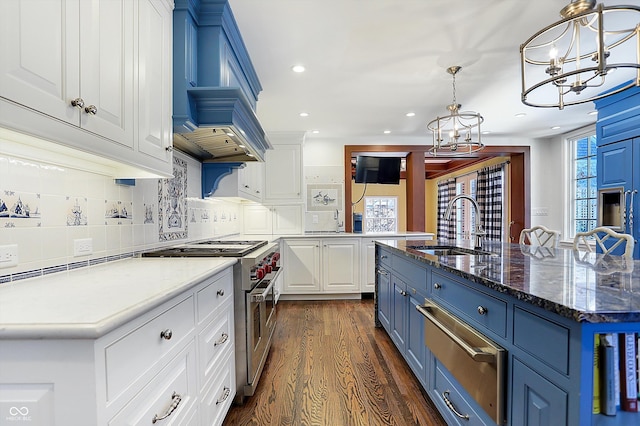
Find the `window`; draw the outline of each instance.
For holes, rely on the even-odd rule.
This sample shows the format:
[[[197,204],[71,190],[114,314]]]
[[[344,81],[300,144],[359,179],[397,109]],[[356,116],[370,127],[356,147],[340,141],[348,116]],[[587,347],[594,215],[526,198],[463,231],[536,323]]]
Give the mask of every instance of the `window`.
[[[475,211],[471,203],[465,200],[458,200],[456,203],[456,234],[464,236],[464,238],[470,238],[475,229]],[[464,194],[469,195],[475,199],[476,199],[476,193],[477,173],[472,173],[467,175],[456,178],[456,195]]]
[[[364,224],[364,233],[397,233],[397,228],[398,211],[397,206],[397,197],[365,197]]]
[[[571,171],[571,196],[572,204],[569,210],[570,216],[569,218],[568,237],[573,238],[576,232],[585,232],[591,230],[596,227],[597,219],[597,175],[596,136],[594,131],[572,138],[568,140],[570,146],[572,170]]]

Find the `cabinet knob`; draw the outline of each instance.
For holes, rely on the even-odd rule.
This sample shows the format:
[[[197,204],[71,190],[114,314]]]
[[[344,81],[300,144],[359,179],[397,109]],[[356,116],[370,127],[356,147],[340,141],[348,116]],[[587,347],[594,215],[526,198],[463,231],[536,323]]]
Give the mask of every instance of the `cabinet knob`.
[[[478,314],[483,315],[485,315],[488,311],[488,309],[480,305],[480,306],[477,307],[477,310]]]
[[[224,289],[218,289],[216,294],[218,295],[216,296],[224,296]]]
[[[76,98],[72,100],[71,100],[70,104],[74,107],[81,108],[84,106],[84,100],[81,98]]]
[[[97,113],[97,107],[94,105],[90,105],[84,108],[84,109],[87,114],[96,115]]]
[[[160,336],[162,339],[169,340],[172,338],[172,330],[170,329],[165,329],[167,330],[163,330],[160,334]]]
[[[442,285],[439,283],[434,283],[434,287],[437,291],[438,290],[442,288]]]
[[[388,258],[388,256],[387,255],[383,255],[379,258],[384,259]]]
[[[216,400],[216,405],[223,403],[229,397],[230,393],[230,388],[229,388],[225,386],[223,390],[223,393],[220,399]]]
[[[407,296],[407,292],[403,290],[401,290],[400,293],[402,296]]]
[[[171,152],[173,152],[174,149],[173,146],[168,146],[164,149],[166,149],[166,151]]]

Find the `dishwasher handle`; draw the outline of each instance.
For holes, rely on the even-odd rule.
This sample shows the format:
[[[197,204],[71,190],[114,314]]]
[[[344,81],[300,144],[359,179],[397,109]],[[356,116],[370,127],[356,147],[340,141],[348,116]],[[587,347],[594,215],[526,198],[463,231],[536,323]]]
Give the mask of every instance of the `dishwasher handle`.
[[[431,314],[430,310],[436,307],[427,303],[423,306],[417,305],[416,309],[460,347],[476,362],[495,363],[496,361],[496,353],[487,352],[479,348],[470,345],[453,331]]]

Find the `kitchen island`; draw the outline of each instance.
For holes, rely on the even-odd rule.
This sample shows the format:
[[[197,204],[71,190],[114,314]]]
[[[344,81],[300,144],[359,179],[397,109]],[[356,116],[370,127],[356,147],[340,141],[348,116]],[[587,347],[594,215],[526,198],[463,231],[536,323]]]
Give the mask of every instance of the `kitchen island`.
[[[182,424],[221,424],[235,393],[233,286],[232,270],[236,258],[130,258],[3,284],[0,288],[0,423],[8,422],[43,425],[147,424],[164,416]]]
[[[640,332],[640,261],[570,250],[541,248],[514,244],[486,243],[478,253],[470,245],[439,241],[381,240],[376,242],[376,323],[385,328],[415,374],[450,424],[569,425],[624,425],[640,423],[640,414],[617,410],[615,417],[592,413],[594,398],[594,359],[595,337],[603,334]],[[436,333],[422,312],[439,309],[450,315],[457,323],[475,330],[488,342],[503,350],[504,361],[497,371],[497,392],[489,402],[482,396],[492,392],[486,381],[476,388],[466,379],[478,372],[461,370],[441,354],[441,345],[434,346],[430,340]],[[495,360],[477,369],[495,368]],[[453,246],[462,247],[459,251],[452,250]]]

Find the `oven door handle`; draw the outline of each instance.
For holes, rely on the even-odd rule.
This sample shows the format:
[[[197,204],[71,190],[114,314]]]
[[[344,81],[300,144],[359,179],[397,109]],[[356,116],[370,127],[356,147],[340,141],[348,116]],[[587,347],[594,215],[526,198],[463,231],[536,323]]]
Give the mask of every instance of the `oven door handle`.
[[[479,348],[470,346],[467,342],[462,339],[444,324],[431,314],[430,310],[438,307],[425,303],[424,307],[417,304],[416,309],[459,346],[476,362],[492,363],[496,361],[496,354],[484,351]]]
[[[261,303],[267,300],[268,295],[272,290],[275,283],[275,281],[274,280],[270,280],[269,284],[264,290],[259,293],[257,291],[260,289],[256,289],[250,293],[251,302],[256,303]]]

